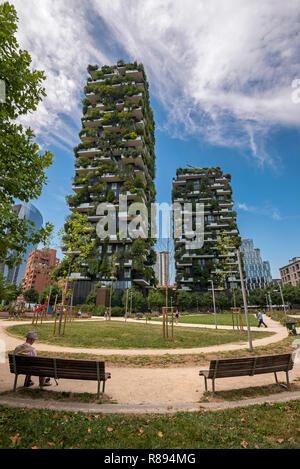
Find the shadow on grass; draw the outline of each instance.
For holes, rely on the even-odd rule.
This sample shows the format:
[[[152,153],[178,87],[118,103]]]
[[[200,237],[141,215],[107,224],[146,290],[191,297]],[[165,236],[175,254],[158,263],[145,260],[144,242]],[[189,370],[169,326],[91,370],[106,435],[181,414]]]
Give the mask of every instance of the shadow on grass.
[[[199,402],[208,402],[231,401],[235,401],[249,399],[258,397],[262,397],[283,392],[294,391],[300,391],[300,384],[292,383],[290,390],[276,384],[272,384],[263,386],[257,386],[231,390],[225,391],[216,391],[215,395],[208,391],[203,393],[203,396]]]
[[[97,399],[97,394],[85,393],[77,393],[62,391],[61,392],[55,391],[50,391],[38,388],[38,389],[19,388],[16,392],[5,392],[0,394],[0,396],[18,398],[39,399],[64,402],[78,402],[83,403],[106,404],[116,404],[116,401],[114,401],[106,394],[100,393],[100,399]]]

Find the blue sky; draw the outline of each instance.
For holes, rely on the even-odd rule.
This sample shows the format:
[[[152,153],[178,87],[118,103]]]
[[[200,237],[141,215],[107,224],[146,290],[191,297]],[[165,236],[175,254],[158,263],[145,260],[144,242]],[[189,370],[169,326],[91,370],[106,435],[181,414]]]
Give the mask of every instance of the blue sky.
[[[71,179],[74,174],[74,161],[72,148],[79,142],[82,91],[87,77],[86,68],[89,63],[112,64],[121,58],[144,63],[150,86],[150,95],[156,123],[156,142],[157,172],[156,185],[158,202],[170,202],[171,184],[177,168],[188,163],[198,166],[220,166],[224,171],[232,174],[233,195],[238,213],[238,224],[242,237],[250,237],[261,250],[263,259],[270,261],[274,278],[280,277],[278,268],[286,264],[290,258],[300,255],[299,237],[300,219],[299,175],[300,171],[299,147],[300,139],[300,103],[292,99],[292,82],[300,76],[299,55],[299,31],[300,3],[293,0],[282,3],[278,1],[260,3],[256,0],[226,1],[175,0],[171,1],[149,0],[135,2],[128,0],[91,0],[83,2],[76,0],[13,0],[20,19],[18,37],[21,46],[29,51],[33,60],[33,66],[46,71],[47,78],[46,85],[47,97],[37,111],[24,119],[24,125],[30,125],[36,132],[38,142],[43,149],[50,149],[55,155],[53,166],[48,170],[48,183],[38,201],[32,201],[41,211],[45,220],[53,222],[57,228],[61,227],[68,212],[64,197],[71,192]]]

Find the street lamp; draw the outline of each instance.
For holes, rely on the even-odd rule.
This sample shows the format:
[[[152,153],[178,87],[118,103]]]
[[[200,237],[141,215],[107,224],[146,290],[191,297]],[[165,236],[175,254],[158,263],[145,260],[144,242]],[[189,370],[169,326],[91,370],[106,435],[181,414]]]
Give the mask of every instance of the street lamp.
[[[280,284],[278,284],[279,288],[279,291],[278,290],[274,290],[275,292],[280,292],[283,306],[284,310],[285,318],[285,322],[287,322],[286,306],[284,301],[283,292]]]
[[[245,289],[243,274],[240,253],[239,248],[237,251],[237,255],[239,271],[241,284],[243,298],[244,308],[247,325],[248,338],[250,351],[253,351],[252,340],[250,325],[249,317],[248,314],[248,310],[247,299]]]
[[[217,319],[216,312],[215,295],[214,284],[213,280],[208,280],[210,281],[212,285],[212,289],[213,303],[214,313],[215,323],[215,327],[217,330]]]

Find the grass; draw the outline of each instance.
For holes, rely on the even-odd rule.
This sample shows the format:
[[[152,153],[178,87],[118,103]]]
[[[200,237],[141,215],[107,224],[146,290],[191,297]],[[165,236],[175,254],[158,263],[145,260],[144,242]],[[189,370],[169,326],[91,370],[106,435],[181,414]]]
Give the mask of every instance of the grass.
[[[269,404],[211,412],[199,408],[199,412],[189,413],[178,413],[174,415],[145,415],[139,416],[110,414],[112,415],[90,414],[29,409],[0,407],[0,445],[1,449],[14,448],[18,449],[25,448],[70,449],[74,448],[91,449],[209,449],[251,448],[272,449],[296,449],[300,447],[300,401]]]
[[[287,392],[287,389],[274,383],[269,385],[250,387],[244,388],[225,391],[216,391],[215,396],[209,391],[203,393],[203,398],[198,402],[209,402],[230,401],[234,401],[266,396],[283,392]],[[290,390],[291,392],[295,391],[299,391],[300,387],[298,384],[292,382]]]
[[[49,391],[41,389],[30,389],[22,388],[18,389],[16,393],[12,392],[4,392],[0,394],[2,396],[17,398],[23,398],[36,399],[51,400],[69,402],[94,403],[98,404],[109,403],[111,404],[114,403],[106,394],[100,393],[100,400],[98,400],[96,394],[86,393],[61,392],[53,391]]]
[[[65,336],[57,336],[53,337],[53,324],[44,324],[35,326],[21,325],[12,326],[7,329],[8,332],[21,338],[24,338],[29,329],[37,330],[40,342],[62,346],[83,347],[89,348],[93,347],[115,349],[113,348],[124,349],[136,348],[167,349],[184,348],[203,347],[234,342],[243,342],[247,341],[247,332],[237,332],[229,330],[211,330],[196,328],[176,328],[174,332],[174,340],[163,340],[161,328],[157,325],[128,323],[116,321],[73,323],[67,325]],[[272,333],[264,332],[252,332],[253,339],[269,336]]]
[[[199,314],[179,315],[179,323],[200,324],[214,325],[215,321],[214,314],[198,313]],[[232,315],[227,313],[217,313],[217,324],[220,325],[232,326]],[[258,326],[258,321],[254,314],[249,314],[250,322],[250,326]],[[245,329],[246,327],[246,321],[244,315],[242,315],[242,318]],[[158,318],[153,318],[152,321],[162,321],[162,317]]]
[[[99,355],[87,353],[39,351],[39,356],[82,359],[99,360],[105,360],[107,367],[119,367],[142,368],[147,367],[156,368],[179,367],[208,366],[209,361],[214,359],[247,357],[276,354],[287,353],[294,351],[291,345],[295,337],[287,337],[279,342],[261,347],[255,347],[252,353],[247,349],[211,353],[187,354],[179,355],[170,353],[163,355],[136,355],[132,356],[128,355]],[[14,353],[12,351],[7,353]]]

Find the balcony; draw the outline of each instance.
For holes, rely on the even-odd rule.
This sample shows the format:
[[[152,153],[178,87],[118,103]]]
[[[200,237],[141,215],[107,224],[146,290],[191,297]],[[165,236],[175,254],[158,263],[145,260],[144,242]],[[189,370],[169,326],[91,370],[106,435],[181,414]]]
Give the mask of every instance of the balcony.
[[[101,154],[102,151],[98,148],[89,148],[91,149],[86,149],[80,150],[77,152],[78,156],[88,156],[90,157],[98,155],[96,154]]]
[[[141,137],[139,136],[135,139],[123,139],[122,137],[122,144],[123,142],[125,146],[130,147],[134,147],[140,149],[143,147],[143,142]]]
[[[73,184],[72,186],[72,190],[76,192],[80,192],[84,187],[84,185],[79,185]]]
[[[141,71],[135,70],[126,70],[126,75],[130,76],[130,77],[134,78],[134,80],[139,82],[143,80],[143,73]]]
[[[130,110],[132,116],[136,118],[140,121],[143,119],[143,115],[142,108],[140,107],[135,109],[134,108],[131,112]],[[124,111],[128,111],[128,108],[124,108]]]
[[[86,119],[82,120],[83,127],[88,128],[98,127],[102,125],[103,119],[97,119],[97,118],[92,120],[88,120]]]
[[[90,215],[92,216],[88,216],[88,221],[93,222],[97,222],[101,220],[102,218],[106,216],[107,215]]]
[[[88,92],[90,93],[86,93],[86,97],[90,100],[91,103],[96,104],[99,99],[100,99],[100,95],[98,94],[93,93],[95,92]]]
[[[139,90],[145,91],[145,87],[143,82],[136,82],[135,85]]]
[[[138,192],[132,193],[129,191],[127,191],[125,195],[126,195],[128,200],[131,200],[137,202],[141,202],[139,201],[145,202],[147,201],[145,193],[143,189],[140,189],[136,191]]]
[[[71,208],[69,209],[74,210],[80,212],[88,212],[89,210],[94,208],[94,204],[92,203],[83,203],[81,204],[75,208]]]
[[[80,137],[83,142],[87,141],[91,142],[90,141],[96,140],[94,139],[99,138],[95,135],[96,136],[89,136],[86,134],[81,134],[81,136]]]
[[[142,99],[143,96],[142,93],[139,93],[139,94],[128,97],[127,100],[128,102],[137,103],[138,103],[139,100]]]
[[[150,283],[144,279],[133,279],[133,282],[141,286],[143,286],[149,288],[150,288]]]
[[[86,167],[75,167],[76,174],[77,173],[86,173],[90,171],[97,170],[97,167],[92,166],[88,166]]]
[[[101,179],[102,180],[112,182],[116,182],[120,181],[124,179],[125,178],[121,176],[116,174],[110,173],[109,173],[102,174]]]

